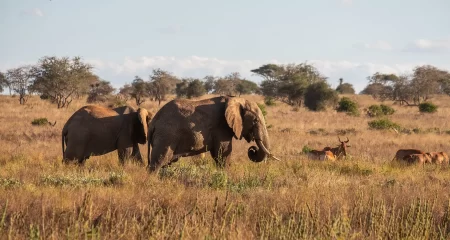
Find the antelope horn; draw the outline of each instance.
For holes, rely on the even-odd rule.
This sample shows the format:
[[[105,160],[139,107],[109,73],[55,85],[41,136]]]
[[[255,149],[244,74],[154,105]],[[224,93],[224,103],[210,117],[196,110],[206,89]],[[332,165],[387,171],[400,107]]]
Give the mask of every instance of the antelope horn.
[[[348,143],[349,141],[348,136],[347,138],[346,136],[347,140],[347,141],[344,142]]]

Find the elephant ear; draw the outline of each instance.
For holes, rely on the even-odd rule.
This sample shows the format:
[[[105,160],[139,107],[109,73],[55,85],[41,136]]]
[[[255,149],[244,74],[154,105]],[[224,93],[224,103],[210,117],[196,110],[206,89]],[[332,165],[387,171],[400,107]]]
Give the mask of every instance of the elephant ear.
[[[143,130],[143,137],[144,135],[146,140],[147,138],[148,126],[148,122],[151,117],[151,115],[147,110],[143,108],[139,108],[137,112],[138,114],[138,118],[141,124],[142,124]]]
[[[232,128],[235,135],[237,139],[241,139],[242,137],[243,125],[243,119],[241,113],[242,110],[245,103],[245,99],[235,98],[229,98],[226,108],[225,113],[225,117],[228,124],[230,128]]]

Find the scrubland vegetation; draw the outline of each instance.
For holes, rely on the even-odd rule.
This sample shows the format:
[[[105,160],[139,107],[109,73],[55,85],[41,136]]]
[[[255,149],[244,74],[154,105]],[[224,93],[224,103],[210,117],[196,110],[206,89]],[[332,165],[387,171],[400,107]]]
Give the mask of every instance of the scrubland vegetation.
[[[399,128],[373,129],[367,123],[380,118],[367,116],[366,110],[373,105],[381,105],[371,95],[340,95],[358,103],[346,105],[358,108],[359,116],[331,109],[315,112],[301,106],[291,105],[258,95],[242,95],[242,97],[255,101],[265,108],[272,152],[283,161],[250,162],[247,157],[248,142],[235,140],[230,168],[217,169],[208,153],[204,159],[199,156],[184,158],[157,174],[150,175],[145,168],[128,162],[123,166],[119,165],[116,152],[88,159],[84,167],[62,165],[61,130],[65,122],[75,110],[86,104],[86,97],[75,99],[69,105],[59,109],[49,101],[44,101],[33,95],[23,104],[19,104],[18,97],[0,96],[0,208],[0,235],[2,239],[176,239],[433,239],[450,239],[450,166],[427,165],[423,166],[408,166],[390,162],[398,148],[416,148],[426,151],[450,151],[450,97],[441,95],[430,98],[439,108],[435,113],[421,113],[418,107],[401,106],[389,100],[382,103],[396,111],[380,111],[381,117],[398,124]],[[347,159],[334,162],[319,162],[308,160],[302,151],[305,147],[316,149],[339,144],[337,136],[350,138]],[[176,96],[167,95],[160,105],[155,101],[143,101],[140,105],[154,112]],[[141,152],[146,160],[147,148],[141,144]],[[129,105],[136,106],[136,99],[127,99]],[[204,95],[199,98],[207,98],[213,95]],[[106,106],[111,102],[100,102]]]
[[[351,84],[339,78],[339,87],[332,89],[323,75],[314,67],[305,63],[284,65],[266,64],[250,71],[263,79],[259,85],[234,73],[224,76],[207,76],[203,79],[180,78],[163,69],[153,69],[147,81],[137,75],[119,89],[114,89],[109,82],[94,74],[91,66],[78,58],[43,57],[34,65],[20,66],[0,74],[0,90],[9,89],[10,95],[0,96],[0,233],[1,239],[176,239],[450,239],[450,168],[444,165],[406,166],[391,160],[399,148],[417,148],[426,152],[450,150],[450,73],[429,65],[417,66],[410,75],[397,76],[389,73],[375,73],[367,78],[368,86],[357,96]],[[248,142],[234,140],[231,166],[225,169],[217,169],[209,155],[184,158],[156,174],[149,174],[144,167],[128,162],[123,166],[119,165],[116,152],[90,158],[83,167],[62,164],[61,129],[68,118],[77,110],[88,103],[114,107],[125,105],[144,107],[154,113],[169,100],[176,98],[208,98],[214,95],[236,95],[257,102],[264,113],[271,143],[270,151],[283,161],[250,162],[247,157]],[[338,136],[350,138],[347,158],[334,162],[319,162],[308,160],[305,153],[309,149],[321,149],[338,145]],[[147,148],[141,144],[141,152],[146,160]]]

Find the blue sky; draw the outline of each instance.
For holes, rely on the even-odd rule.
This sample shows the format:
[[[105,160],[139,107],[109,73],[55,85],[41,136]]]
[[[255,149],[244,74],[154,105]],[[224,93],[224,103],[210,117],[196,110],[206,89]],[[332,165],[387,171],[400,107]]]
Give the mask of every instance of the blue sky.
[[[23,64],[36,63],[39,58],[46,55],[67,56],[80,56],[95,66],[95,72],[102,78],[112,82],[115,87],[119,87],[137,75],[147,79],[152,68],[160,67],[182,77],[203,77],[208,74],[220,76],[237,70],[245,77],[258,82],[262,80],[251,74],[250,70],[266,63],[300,63],[306,61],[313,64],[328,77],[331,84],[335,87],[340,77],[353,84],[359,92],[367,83],[366,77],[377,71],[400,74],[410,72],[415,65],[430,64],[450,71],[450,1],[446,0],[286,0],[271,1],[263,0],[233,0],[223,1],[201,0],[167,0],[163,1],[139,0],[0,0],[0,71]]]

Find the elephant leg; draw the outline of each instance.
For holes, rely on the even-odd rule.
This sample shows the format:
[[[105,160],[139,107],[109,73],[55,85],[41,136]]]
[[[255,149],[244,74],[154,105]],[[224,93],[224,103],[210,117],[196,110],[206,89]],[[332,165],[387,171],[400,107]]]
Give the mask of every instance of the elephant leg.
[[[154,144],[152,144],[151,158],[149,158],[150,162],[148,164],[148,168],[150,172],[157,172],[165,162],[171,162],[173,157],[173,149],[175,149],[175,147],[160,141],[156,140],[155,140]]]
[[[217,141],[214,145],[212,149],[210,151],[211,155],[215,162],[217,167],[222,168],[229,165],[229,164],[228,160],[231,154],[232,150],[232,142],[230,141]]]
[[[78,164],[82,166],[83,165],[85,164],[86,160],[90,158],[89,156],[85,156],[81,157],[78,161]]]
[[[70,141],[72,142],[68,142],[67,147],[63,156],[64,162],[68,163],[70,161],[74,160],[80,164],[82,164],[90,157],[86,157],[85,150],[85,144],[81,142],[77,143],[78,142]]]
[[[144,164],[143,161],[142,155],[141,155],[138,143],[134,143],[132,148],[132,152],[131,155],[134,160],[142,165]]]
[[[121,165],[124,165],[125,161],[125,159],[129,157],[130,155],[130,149],[128,148],[120,148],[116,151],[118,151],[118,155],[119,161]]]

